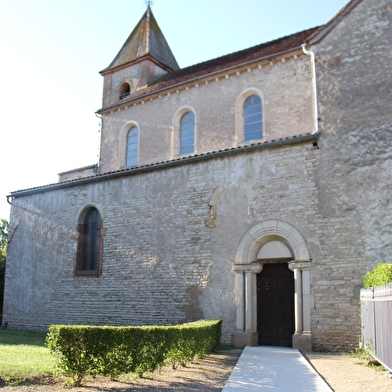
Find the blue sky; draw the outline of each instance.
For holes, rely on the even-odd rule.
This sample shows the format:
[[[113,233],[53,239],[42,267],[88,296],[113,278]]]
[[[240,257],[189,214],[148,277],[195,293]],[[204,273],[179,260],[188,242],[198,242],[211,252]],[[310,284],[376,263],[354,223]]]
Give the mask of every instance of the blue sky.
[[[98,72],[109,65],[145,11],[146,6],[143,0],[0,0],[0,73],[1,77],[0,134],[1,179],[0,184],[0,218],[9,218],[9,208],[5,196],[13,191],[57,182],[59,172],[96,163],[98,159],[99,129],[100,122],[94,113],[101,105],[103,79]],[[184,67],[240,50],[312,27],[327,23],[349,0],[155,0],[152,10],[180,66]]]

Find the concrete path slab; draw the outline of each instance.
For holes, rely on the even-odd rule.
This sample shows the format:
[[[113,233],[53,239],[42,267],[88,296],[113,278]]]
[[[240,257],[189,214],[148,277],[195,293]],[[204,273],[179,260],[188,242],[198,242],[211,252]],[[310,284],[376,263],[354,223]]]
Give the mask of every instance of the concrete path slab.
[[[298,350],[290,348],[278,347],[254,346],[256,347],[245,347],[232,373],[221,392],[259,391],[310,392],[331,392],[333,391],[323,379],[318,374]]]

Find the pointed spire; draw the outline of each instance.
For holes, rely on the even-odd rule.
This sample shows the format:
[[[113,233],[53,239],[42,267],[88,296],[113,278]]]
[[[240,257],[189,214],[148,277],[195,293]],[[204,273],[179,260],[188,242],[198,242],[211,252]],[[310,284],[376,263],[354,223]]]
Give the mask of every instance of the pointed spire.
[[[118,54],[112,62],[109,67],[101,72],[130,63],[144,56],[151,56],[160,63],[172,70],[180,69],[155,19],[151,10],[150,3],[149,3],[146,11],[137,25],[128,38]]]

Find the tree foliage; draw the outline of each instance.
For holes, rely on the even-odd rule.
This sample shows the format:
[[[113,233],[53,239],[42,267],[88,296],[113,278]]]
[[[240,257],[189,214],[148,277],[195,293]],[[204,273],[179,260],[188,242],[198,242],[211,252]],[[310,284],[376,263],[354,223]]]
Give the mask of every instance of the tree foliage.
[[[4,269],[7,250],[8,234],[8,221],[4,219],[0,219],[0,277],[2,269]]]
[[[364,285],[364,289],[369,288],[386,284],[392,282],[392,264],[386,264],[380,263],[375,267],[374,267],[372,271],[368,271],[362,278]]]
[[[2,313],[4,289],[5,271],[5,266],[7,250],[8,240],[8,221],[4,219],[0,219],[0,326],[2,323]]]
[[[2,246],[6,244],[7,243],[8,229],[8,221],[5,219],[0,219],[0,246]]]

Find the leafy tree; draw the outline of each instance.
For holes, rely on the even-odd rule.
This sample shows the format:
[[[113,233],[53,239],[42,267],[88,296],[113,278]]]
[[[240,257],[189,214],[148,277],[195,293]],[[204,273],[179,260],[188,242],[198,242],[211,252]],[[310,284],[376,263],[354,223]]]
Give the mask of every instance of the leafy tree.
[[[0,326],[1,324],[3,305],[4,285],[5,275],[5,267],[7,250],[8,240],[8,222],[4,219],[0,219]]]
[[[375,267],[374,267],[372,271],[368,271],[362,278],[364,284],[364,288],[369,288],[390,283],[392,282],[392,264],[386,264],[380,263]]]
[[[6,254],[7,250],[8,232],[8,224],[7,220],[3,219],[0,219],[0,270],[5,264]]]

